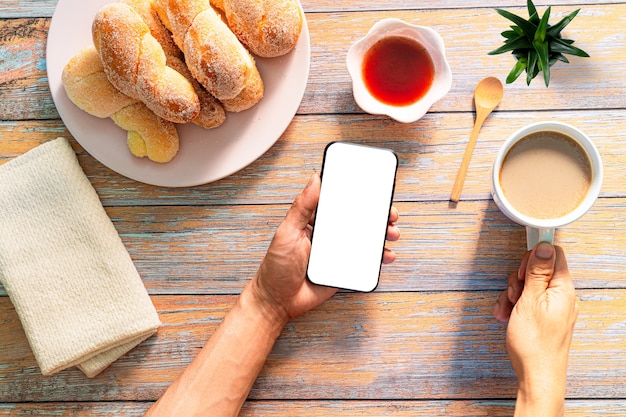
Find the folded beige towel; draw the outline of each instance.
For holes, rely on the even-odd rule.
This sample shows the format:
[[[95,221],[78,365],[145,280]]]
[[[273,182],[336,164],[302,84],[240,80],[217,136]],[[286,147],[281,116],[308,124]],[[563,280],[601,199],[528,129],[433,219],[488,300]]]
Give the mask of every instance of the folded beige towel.
[[[60,138],[44,144],[0,166],[0,278],[18,314],[35,357],[45,376],[76,365],[90,378],[96,375],[125,353],[156,332],[160,323],[157,313],[129,255],[91,184],[80,167],[73,150],[66,139]]]

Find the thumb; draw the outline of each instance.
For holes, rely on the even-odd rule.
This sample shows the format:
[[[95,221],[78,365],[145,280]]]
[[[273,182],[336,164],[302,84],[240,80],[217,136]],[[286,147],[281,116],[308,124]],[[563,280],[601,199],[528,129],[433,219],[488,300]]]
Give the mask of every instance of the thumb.
[[[539,242],[531,252],[527,263],[526,270],[524,288],[524,292],[528,291],[532,294],[539,294],[545,292],[554,273],[556,255],[554,246],[546,242]]]
[[[310,179],[307,185],[301,193],[297,196],[287,214],[284,221],[291,226],[301,230],[305,228],[309,223],[316,208],[319,200],[320,190],[320,177],[316,172]]]

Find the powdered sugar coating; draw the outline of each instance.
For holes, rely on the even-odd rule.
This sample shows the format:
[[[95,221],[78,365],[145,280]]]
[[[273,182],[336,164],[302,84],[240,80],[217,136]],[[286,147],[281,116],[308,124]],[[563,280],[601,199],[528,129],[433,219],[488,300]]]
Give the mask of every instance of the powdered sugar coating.
[[[164,24],[158,14],[153,0],[123,0],[124,3],[130,6],[138,13],[149,28],[151,34],[159,43],[168,57],[173,56],[181,59],[183,56],[182,52],[174,41],[171,33]]]
[[[185,123],[194,119],[200,111],[200,103],[191,83],[182,75],[166,66],[166,58],[163,49],[156,39],[151,35],[150,30],[141,17],[132,7],[122,3],[112,3],[101,8],[94,19],[92,30],[95,47],[99,52],[104,68],[105,73],[112,84],[125,94],[142,101],[159,116],[175,123]]]
[[[298,0],[213,0],[212,4],[223,11],[226,17],[228,25],[242,43],[246,45],[252,53],[262,57],[275,57],[284,55],[294,48],[299,38],[303,23],[303,18]]]
[[[214,96],[221,101],[234,99],[240,95],[245,88],[251,88],[261,93],[260,97],[249,95],[246,106],[251,107],[262,98],[263,87],[261,78],[251,55],[224,22],[221,17],[211,6],[209,0],[156,0],[155,4],[159,15],[165,24],[172,32],[175,41],[183,51],[187,65],[193,76]]]
[[[69,98],[76,106],[90,114],[100,118],[106,118],[125,107],[138,102],[138,100],[123,94],[108,81],[98,54],[94,48],[86,48],[70,59],[64,68],[62,75],[62,83]]]
[[[262,99],[264,92],[264,86],[259,72],[255,70],[250,75],[250,79],[242,91],[235,97],[231,99],[222,100],[222,103],[225,109],[230,112],[240,112],[249,109]]]
[[[179,144],[178,134],[174,124],[157,116],[140,101],[132,98],[122,93],[110,83],[104,72],[104,67],[95,48],[86,48],[70,59],[64,68],[62,76],[62,82],[68,96],[75,105],[88,113],[100,118],[111,117],[118,126],[128,131],[128,144],[132,153],[137,156],[147,156],[153,161],[162,163],[170,161],[178,152]]]
[[[215,128],[223,124],[226,119],[226,113],[223,105],[201,85],[195,79],[184,62],[179,58],[172,56],[167,56],[167,65],[174,69],[186,77],[192,84],[199,98],[201,107],[199,115],[192,122],[207,129]]]

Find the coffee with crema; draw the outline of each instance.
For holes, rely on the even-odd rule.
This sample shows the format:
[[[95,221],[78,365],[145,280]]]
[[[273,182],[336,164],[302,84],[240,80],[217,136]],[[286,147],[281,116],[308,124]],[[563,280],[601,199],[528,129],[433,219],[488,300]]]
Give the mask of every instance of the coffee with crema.
[[[573,211],[586,198],[592,178],[591,163],[583,148],[570,137],[560,133],[544,131],[530,134],[523,138],[510,149],[505,158],[499,175],[501,187],[507,200],[522,214],[539,219],[552,219],[561,217]]]

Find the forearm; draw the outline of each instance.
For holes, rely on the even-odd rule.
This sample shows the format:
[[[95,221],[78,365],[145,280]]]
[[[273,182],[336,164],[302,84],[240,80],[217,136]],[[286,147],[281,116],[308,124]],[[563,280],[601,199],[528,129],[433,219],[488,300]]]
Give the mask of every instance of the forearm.
[[[518,390],[514,417],[560,417],[564,416],[565,383],[557,378],[552,379],[546,379],[542,381],[536,381],[532,383],[520,383]]]
[[[235,305],[226,316],[224,320],[194,360],[167,390],[157,403],[147,412],[146,417],[179,416],[191,417],[196,416],[226,417],[237,416],[253,384],[261,370],[274,344],[286,322],[284,318],[275,315],[254,297],[246,286]]]

